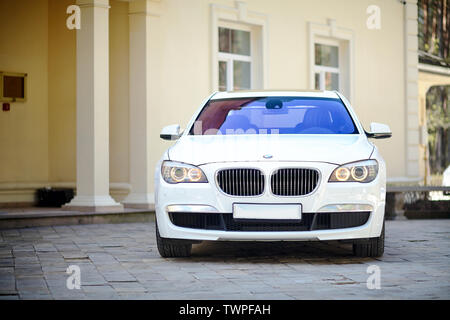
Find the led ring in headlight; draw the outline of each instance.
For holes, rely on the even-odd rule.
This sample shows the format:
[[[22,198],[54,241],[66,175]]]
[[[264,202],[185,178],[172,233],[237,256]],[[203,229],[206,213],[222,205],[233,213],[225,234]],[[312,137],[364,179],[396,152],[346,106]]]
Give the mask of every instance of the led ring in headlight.
[[[352,167],[351,170],[351,175],[354,180],[358,181],[362,181],[366,179],[368,175],[368,170],[366,167],[362,166],[357,166],[359,167]]]
[[[170,170],[170,176],[174,181],[179,182],[183,181],[186,178],[187,174],[187,168],[173,167]]]
[[[339,181],[347,181],[350,176],[350,170],[344,167],[339,167],[341,168],[337,168],[336,171],[335,176],[336,174],[336,179]]]
[[[201,179],[203,174],[201,170],[197,168],[190,168],[188,172],[188,176],[191,181],[196,182],[200,180]]]

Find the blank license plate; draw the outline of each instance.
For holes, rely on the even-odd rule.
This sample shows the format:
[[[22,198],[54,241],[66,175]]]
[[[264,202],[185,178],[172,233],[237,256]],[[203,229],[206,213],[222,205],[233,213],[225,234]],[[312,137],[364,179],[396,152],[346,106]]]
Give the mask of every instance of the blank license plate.
[[[253,219],[286,220],[301,220],[302,214],[302,208],[301,204],[246,204],[235,203],[233,206],[233,219]]]

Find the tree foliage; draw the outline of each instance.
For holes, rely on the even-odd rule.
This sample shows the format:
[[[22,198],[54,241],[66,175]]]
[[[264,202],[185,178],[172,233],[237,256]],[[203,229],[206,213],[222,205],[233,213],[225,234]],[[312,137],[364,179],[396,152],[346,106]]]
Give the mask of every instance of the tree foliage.
[[[431,174],[442,174],[445,169],[450,163],[450,86],[434,86],[429,89],[426,97],[427,119],[428,137],[429,155]]]
[[[441,59],[447,63],[450,63],[450,0],[418,0],[418,26],[419,50],[426,53]]]

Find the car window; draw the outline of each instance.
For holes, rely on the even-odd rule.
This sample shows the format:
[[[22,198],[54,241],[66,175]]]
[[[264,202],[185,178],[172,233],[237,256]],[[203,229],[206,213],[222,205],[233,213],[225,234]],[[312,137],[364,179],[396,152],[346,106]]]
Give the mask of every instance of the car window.
[[[358,131],[350,115],[340,99],[308,97],[260,97],[252,98],[210,100],[200,113],[190,131],[190,135],[214,135],[221,134],[225,135],[246,134],[357,134]]]

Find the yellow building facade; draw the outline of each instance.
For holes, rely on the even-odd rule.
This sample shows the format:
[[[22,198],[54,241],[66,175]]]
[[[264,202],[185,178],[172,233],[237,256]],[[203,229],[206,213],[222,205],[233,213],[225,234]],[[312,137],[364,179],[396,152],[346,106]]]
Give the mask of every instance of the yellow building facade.
[[[33,203],[36,189],[44,187],[77,187],[76,196],[67,208],[111,209],[126,206],[151,209],[153,202],[153,179],[156,162],[171,143],[158,139],[162,126],[175,123],[185,125],[205,97],[219,89],[221,78],[233,76],[220,68],[240,57],[221,52],[218,44],[219,30],[243,30],[249,37],[252,49],[244,60],[252,65],[248,75],[250,89],[312,89],[334,85],[326,82],[330,73],[334,73],[338,88],[351,102],[364,126],[368,129],[370,122],[389,123],[393,133],[392,139],[375,141],[387,162],[389,183],[420,183],[426,174],[421,149],[421,124],[419,118],[417,39],[417,1],[367,0],[248,0],[242,1],[215,0],[0,0],[0,71],[26,73],[26,101],[10,103],[10,111],[0,111],[0,203]],[[335,66],[329,70],[317,64],[316,49],[318,44],[335,48],[339,55]],[[77,5],[80,10],[80,29],[68,29],[67,22],[76,11],[67,11],[70,5]]]

